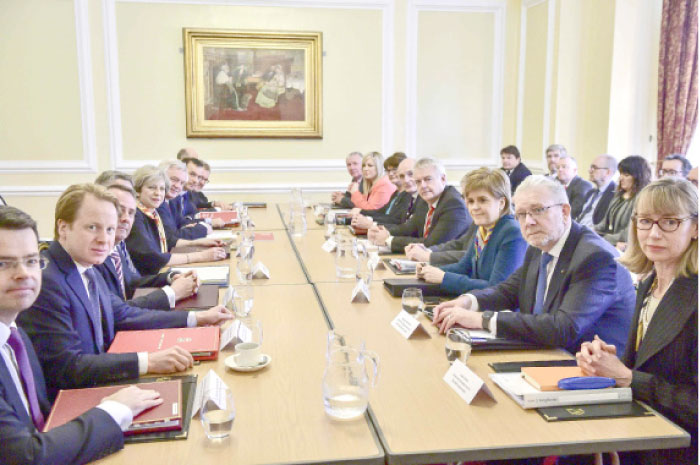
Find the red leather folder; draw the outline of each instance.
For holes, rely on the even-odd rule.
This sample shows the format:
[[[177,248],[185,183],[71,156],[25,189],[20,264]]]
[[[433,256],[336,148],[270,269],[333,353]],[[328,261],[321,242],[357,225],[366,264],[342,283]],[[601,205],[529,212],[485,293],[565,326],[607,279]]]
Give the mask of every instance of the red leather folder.
[[[219,286],[217,285],[204,284],[200,286],[197,293],[189,297],[176,302],[174,309],[177,310],[192,310],[208,309],[214,306],[218,305],[219,297]],[[133,298],[148,294],[158,289],[158,288],[145,287],[143,288],[137,288],[134,292]]]
[[[175,380],[136,384],[138,388],[158,391],[164,403],[145,411],[135,417],[132,424],[123,434],[127,435],[178,430],[182,429],[182,415],[181,380]],[[103,398],[129,385],[114,385],[101,387],[65,390],[60,390],[47,420],[43,431],[45,432],[62,425],[72,420],[100,404]]]
[[[235,211],[220,211],[218,212],[202,212],[198,214],[201,219],[220,219],[224,221],[225,225],[230,225],[239,224],[238,213]]]
[[[368,232],[368,230],[353,226],[349,226],[349,229],[352,234],[356,236],[366,236]]]
[[[272,232],[264,232],[266,233],[260,232],[256,232],[254,235],[254,239],[257,241],[270,241],[274,240],[274,233]]]
[[[190,352],[195,360],[214,360],[218,357],[220,334],[220,328],[216,326],[205,326],[207,327],[187,328],[155,329],[151,330],[123,331],[118,331],[108,351],[108,353],[154,352],[166,349],[176,345]]]

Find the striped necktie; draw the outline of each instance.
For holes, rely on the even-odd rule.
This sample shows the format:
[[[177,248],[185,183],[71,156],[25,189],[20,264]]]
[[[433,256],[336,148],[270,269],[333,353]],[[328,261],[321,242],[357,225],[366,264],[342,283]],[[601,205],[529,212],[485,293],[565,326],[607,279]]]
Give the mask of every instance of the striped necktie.
[[[426,219],[423,236],[425,239],[428,236],[432,220],[433,214],[435,210],[435,207],[431,205],[428,213]]]
[[[121,259],[121,258],[118,250],[116,246],[110,254],[110,257],[114,265],[117,275],[122,299],[125,299],[125,285]]]

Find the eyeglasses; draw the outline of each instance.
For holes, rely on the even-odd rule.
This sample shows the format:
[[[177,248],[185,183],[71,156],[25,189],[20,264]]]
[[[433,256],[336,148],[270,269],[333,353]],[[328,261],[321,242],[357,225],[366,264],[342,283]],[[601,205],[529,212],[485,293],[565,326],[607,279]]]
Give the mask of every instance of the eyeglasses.
[[[671,176],[678,176],[682,175],[682,172],[680,171],[675,170],[671,169],[659,169],[658,173],[660,177],[662,177],[666,175]]]
[[[603,170],[608,169],[605,167],[599,167],[595,165],[590,165],[589,170],[590,171]]]
[[[651,218],[639,217],[634,217],[635,224],[637,229],[642,231],[651,230],[655,224],[664,232],[673,232],[679,229],[682,222],[692,219],[694,217],[678,218],[662,218],[658,220],[652,220]]]
[[[39,269],[41,270],[45,269],[48,264],[48,260],[43,258],[35,257],[31,257],[26,259],[16,260],[12,260],[8,259],[4,260],[0,260],[0,272],[8,272],[13,270],[17,270],[20,263],[27,269],[31,270],[35,270]]]
[[[541,217],[547,210],[554,207],[564,205],[561,203],[557,203],[559,204],[554,204],[549,206],[543,207],[537,207],[525,212],[516,212],[514,216],[520,222],[524,222],[528,214],[530,217],[535,218]]]

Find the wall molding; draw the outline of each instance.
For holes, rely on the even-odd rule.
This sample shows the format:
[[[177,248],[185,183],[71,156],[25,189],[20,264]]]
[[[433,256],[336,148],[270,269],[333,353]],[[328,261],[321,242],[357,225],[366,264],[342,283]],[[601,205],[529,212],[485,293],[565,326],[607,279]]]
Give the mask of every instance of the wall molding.
[[[109,128],[111,165],[115,169],[128,171],[143,165],[144,161],[132,161],[124,159],[123,149],[122,116],[120,101],[120,90],[117,25],[115,8],[117,3],[176,4],[211,6],[238,6],[349,9],[363,9],[380,10],[382,14],[382,138],[381,145],[383,153],[390,153],[394,151],[394,95],[393,90],[395,54],[394,45],[394,0],[199,0],[103,0],[103,22],[107,87],[108,124]],[[326,160],[288,159],[268,160],[249,159],[235,160],[209,160],[213,169],[224,171],[240,171],[278,172],[308,170],[317,171],[335,171],[344,169],[343,160]]]
[[[498,163],[497,155],[501,145],[502,135],[504,78],[505,54],[505,24],[506,4],[505,0],[409,0],[407,12],[407,31],[406,46],[407,50],[406,69],[406,100],[407,104],[406,115],[406,152],[412,154],[416,154],[418,128],[417,124],[418,108],[417,100],[418,82],[418,14],[422,11],[468,12],[492,13],[494,17],[494,43],[493,74],[494,79],[491,103],[492,107],[490,151],[492,156],[487,159],[488,164]]]
[[[544,152],[550,143],[550,124],[553,64],[554,42],[555,12],[555,0],[523,0],[521,7],[520,42],[518,74],[518,88],[516,122],[516,145],[522,149],[524,105],[527,35],[527,19],[528,9],[547,2],[547,28],[545,74],[543,124],[542,143],[540,154],[544,166],[546,166],[546,157]]]
[[[81,127],[83,154],[82,160],[0,160],[0,174],[19,173],[97,173],[97,156],[95,122],[94,93],[93,82],[88,0],[73,0],[77,52],[78,77],[81,117]]]

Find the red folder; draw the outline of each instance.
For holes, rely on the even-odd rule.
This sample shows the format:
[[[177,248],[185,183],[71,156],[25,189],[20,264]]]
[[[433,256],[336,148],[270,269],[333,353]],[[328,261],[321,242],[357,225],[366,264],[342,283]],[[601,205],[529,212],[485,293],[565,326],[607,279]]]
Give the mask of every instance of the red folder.
[[[238,215],[236,211],[221,211],[217,212],[203,212],[199,213],[199,217],[203,219],[219,219],[223,220],[226,225],[230,225],[239,224],[240,220],[238,219]]]
[[[274,233],[272,232],[265,232],[267,233],[260,232],[256,232],[254,235],[254,239],[257,241],[270,241],[274,240]]]
[[[166,349],[176,345],[190,352],[195,360],[214,360],[218,357],[220,334],[220,328],[216,326],[205,326],[207,327],[162,329],[127,331],[118,331],[108,351],[110,353],[154,352]]]
[[[164,403],[145,411],[135,417],[132,424],[124,434],[129,435],[156,432],[178,430],[182,429],[182,414],[181,381],[177,380],[135,384],[139,388],[158,391]],[[114,385],[101,387],[66,390],[60,390],[44,427],[44,432],[67,423],[100,404],[103,398],[129,385]]]
[[[197,293],[189,297],[176,302],[174,309],[177,310],[186,310],[193,309],[197,310],[204,309],[208,309],[214,306],[218,305],[219,297],[219,286],[217,285],[204,284],[200,286]],[[133,297],[136,298],[148,294],[158,289],[158,288],[143,287],[135,289]]]

